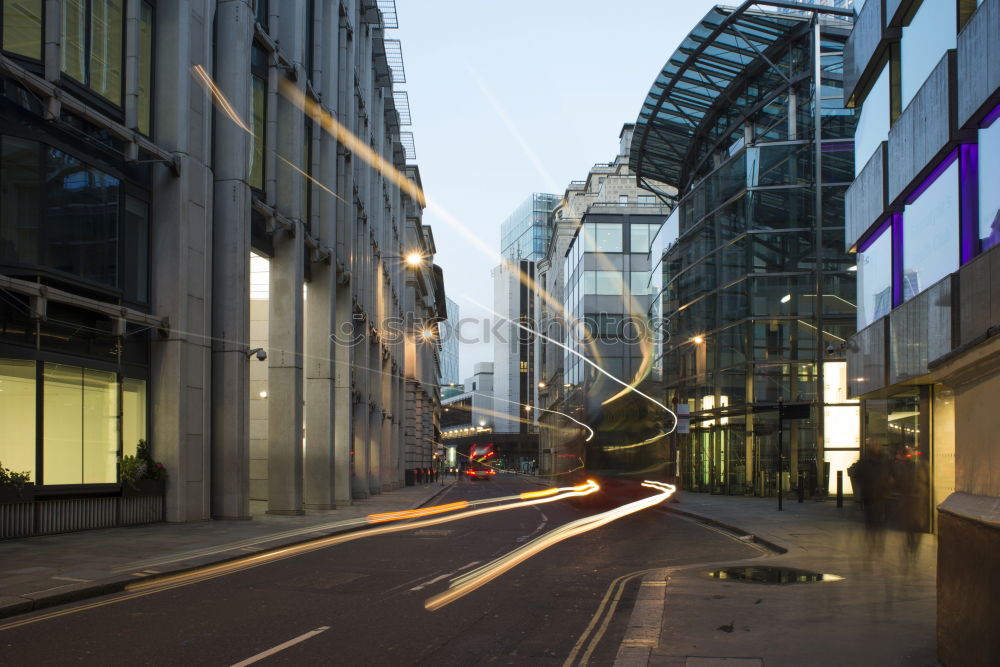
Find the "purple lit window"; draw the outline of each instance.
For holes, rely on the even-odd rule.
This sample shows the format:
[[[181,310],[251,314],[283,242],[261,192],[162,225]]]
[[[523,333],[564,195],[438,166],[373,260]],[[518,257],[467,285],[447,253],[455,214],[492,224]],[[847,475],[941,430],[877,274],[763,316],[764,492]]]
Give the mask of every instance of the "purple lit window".
[[[895,285],[895,302],[908,300],[959,268],[960,254],[960,200],[958,150],[955,150],[937,166],[927,179],[907,198],[902,218],[901,233],[893,235],[902,246],[902,273],[898,276],[902,285]]]

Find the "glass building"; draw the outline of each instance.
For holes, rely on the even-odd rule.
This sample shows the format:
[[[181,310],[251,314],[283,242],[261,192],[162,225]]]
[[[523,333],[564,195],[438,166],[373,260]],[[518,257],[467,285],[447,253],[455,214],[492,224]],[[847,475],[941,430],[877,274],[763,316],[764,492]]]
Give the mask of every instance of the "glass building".
[[[505,259],[537,261],[544,257],[552,232],[552,213],[561,199],[559,195],[540,193],[534,193],[520,204],[501,225],[501,254]]]
[[[460,350],[457,327],[460,319],[459,305],[446,296],[446,303],[447,321],[439,323],[439,330],[441,338],[441,384],[443,388],[448,385],[457,385],[461,382],[459,374]]]
[[[718,493],[769,495],[801,485],[809,496],[835,490],[836,471],[844,471],[858,458],[858,405],[848,399],[843,345],[855,328],[855,262],[844,250],[844,194],[853,177],[854,113],[843,105],[843,52],[854,12],[834,7],[809,7],[793,13],[719,7],[712,9],[682,43],[657,78],[639,114],[630,162],[640,182],[659,181],[677,187],[678,206],[652,243],[654,248],[651,317],[663,319],[653,341],[658,354],[651,374],[663,377],[667,402],[691,413],[671,438],[680,453],[682,484],[688,489]],[[810,416],[779,424],[781,406],[802,405]]]
[[[992,620],[997,614],[996,594],[982,595],[980,567],[1000,550],[995,513],[1000,497],[996,435],[1000,428],[996,399],[1000,392],[1000,280],[1000,84],[995,73],[1000,56],[999,0],[906,0],[884,4],[869,0],[861,9],[845,53],[844,96],[858,112],[855,178],[846,196],[846,247],[857,253],[857,333],[847,344],[849,392],[862,403],[862,446],[865,465],[884,472],[871,497],[886,496],[884,515],[899,528],[937,532],[938,659],[946,665],[975,664],[1000,654]]]

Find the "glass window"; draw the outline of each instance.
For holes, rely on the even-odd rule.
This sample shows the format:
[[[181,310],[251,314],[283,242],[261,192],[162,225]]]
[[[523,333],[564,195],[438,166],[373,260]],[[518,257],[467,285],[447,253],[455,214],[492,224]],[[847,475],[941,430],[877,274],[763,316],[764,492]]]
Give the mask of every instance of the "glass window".
[[[630,272],[630,291],[632,296],[643,296],[649,294],[648,284],[649,274],[642,271],[638,272]]]
[[[979,130],[978,137],[979,201],[979,235],[983,251],[1000,244],[1000,122],[994,122],[990,127]]]
[[[61,29],[61,68],[64,73],[82,83],[86,82],[85,62],[86,32],[86,0],[63,0],[62,6]]]
[[[583,295],[592,295],[596,294],[596,278],[595,271],[583,271]]]
[[[151,133],[152,64],[153,56],[153,8],[149,3],[143,2],[141,6],[139,26],[139,67],[137,113],[137,126],[140,132],[147,135]]]
[[[69,155],[50,148],[46,165],[47,176],[45,224],[46,228],[44,265],[96,282],[112,286],[118,286],[118,205],[119,181],[106,173],[89,167]]]
[[[123,35],[122,0],[91,0],[91,17],[90,24],[91,34],[89,72],[89,85],[92,90],[121,106],[122,88]]]
[[[622,194],[620,195],[619,196],[619,204],[622,205],[626,205],[629,203],[627,194]]]
[[[956,6],[953,1],[939,0],[924,0],[908,25],[903,28],[900,46],[900,83],[901,106],[904,110],[947,50],[956,48],[957,34],[957,15]]]
[[[39,219],[42,197],[40,176],[41,172],[41,148],[38,143],[11,137],[3,137],[0,146],[0,261],[31,264],[38,262]]]
[[[125,247],[122,286],[127,298],[143,303],[148,302],[149,294],[148,284],[149,280],[149,216],[148,207],[146,203],[132,197],[125,197],[124,232],[123,242]]]
[[[630,252],[635,253],[648,253],[652,234],[655,233],[655,226],[643,224],[630,224]]]
[[[596,225],[589,223],[582,226],[580,233],[583,239],[583,252],[594,252],[596,249],[596,242],[595,229]]]
[[[119,106],[122,102],[122,82],[124,27],[123,4],[122,0],[89,0],[62,0],[62,28],[61,37],[62,71]]]
[[[614,271],[595,271],[595,293],[598,295],[621,295],[623,292],[623,283],[621,273]]]
[[[905,205],[903,217],[903,300],[907,300],[926,289],[959,267],[959,233],[958,164],[957,159],[942,173],[911,203]]]
[[[267,87],[269,60],[267,52],[256,41],[251,48],[251,110],[250,127],[252,134],[251,138],[252,144],[249,169],[249,182],[252,187],[262,190],[264,186],[264,161],[266,122]]]
[[[3,425],[4,432],[0,442],[0,462],[3,466],[16,472],[30,471],[32,481],[38,481],[35,474],[36,428],[36,402],[35,361],[0,359],[0,421]]]
[[[891,228],[887,226],[875,240],[863,251],[858,253],[857,273],[858,287],[857,292],[859,301],[857,312],[857,326],[859,330],[890,312],[892,308],[892,259]]]
[[[123,455],[135,455],[139,440],[147,440],[147,423],[146,382],[143,380],[124,378],[122,382],[122,433]]]
[[[602,252],[623,252],[623,232],[621,224],[613,223],[599,223],[594,225],[595,246],[597,251]]]
[[[118,431],[117,427],[118,399],[117,383],[115,373],[56,364],[46,364],[43,371],[44,385],[44,435],[43,439],[44,475],[43,483],[48,484],[113,483],[117,481]]]
[[[3,0],[3,50],[37,60],[42,59],[42,32],[43,0]]]
[[[886,64],[866,97],[859,112],[855,136],[855,175],[859,174],[861,170],[874,153],[881,142],[887,139],[890,127],[890,81],[889,68]]]
[[[651,206],[656,204],[655,196],[651,195],[638,195],[637,198],[638,204],[641,206]]]

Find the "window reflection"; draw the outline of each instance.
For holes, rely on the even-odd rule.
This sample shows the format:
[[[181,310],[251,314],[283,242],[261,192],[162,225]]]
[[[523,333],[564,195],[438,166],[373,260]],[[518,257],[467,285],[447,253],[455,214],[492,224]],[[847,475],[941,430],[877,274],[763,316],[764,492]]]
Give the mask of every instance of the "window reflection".
[[[955,3],[941,0],[925,0],[920,5],[909,24],[903,28],[900,46],[900,82],[901,108],[905,109],[947,50],[956,48],[957,36],[957,15]]]
[[[886,227],[879,237],[863,251],[858,253],[858,296],[859,300],[857,313],[859,330],[883,316],[888,314],[892,307],[892,253],[890,228]]]
[[[994,122],[990,127],[981,129],[978,134],[979,198],[979,235],[983,252],[1000,243],[1000,172],[1000,122]]]
[[[959,264],[958,183],[958,162],[954,161],[916,199],[904,208],[903,222],[904,226],[903,261],[903,300],[908,300],[957,269]]]
[[[858,116],[855,138],[855,176],[859,173],[875,152],[881,142],[887,138],[890,127],[890,81],[889,66],[886,64],[865,98]]]

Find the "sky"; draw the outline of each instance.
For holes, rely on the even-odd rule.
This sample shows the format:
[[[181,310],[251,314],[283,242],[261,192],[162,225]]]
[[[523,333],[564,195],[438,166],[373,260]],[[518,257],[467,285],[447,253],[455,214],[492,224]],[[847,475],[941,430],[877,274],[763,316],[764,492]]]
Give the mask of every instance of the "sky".
[[[634,122],[654,79],[685,36],[715,3],[705,0],[396,0],[399,29],[387,31],[387,38],[400,38],[407,83],[397,87],[407,91],[412,115],[416,158],[428,203],[423,219],[433,230],[437,253],[435,261],[444,270],[446,294],[458,304],[463,318],[494,318],[477,303],[491,309],[494,297],[490,270],[499,264],[500,223],[533,192],[563,193],[571,180],[583,180],[594,163],[611,161],[618,151],[618,136],[623,124]],[[470,377],[474,363],[492,360],[492,345],[465,343],[460,346],[460,376]]]

